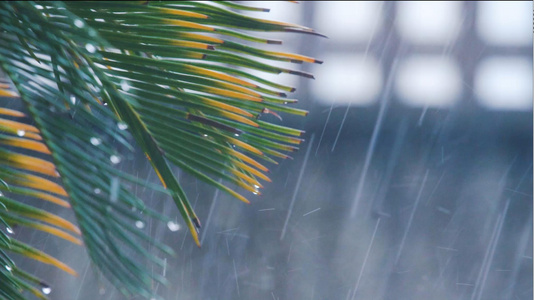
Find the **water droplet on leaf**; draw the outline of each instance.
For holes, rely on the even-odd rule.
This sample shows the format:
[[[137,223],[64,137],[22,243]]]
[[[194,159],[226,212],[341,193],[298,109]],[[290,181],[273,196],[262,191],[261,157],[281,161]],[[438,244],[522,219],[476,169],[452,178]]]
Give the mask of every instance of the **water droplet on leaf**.
[[[101,193],[101,189],[97,188],[95,188],[94,191],[95,194],[100,194]]]
[[[117,125],[120,131],[121,130],[125,130],[129,127],[128,126],[127,124],[123,122],[119,122]]]
[[[43,286],[42,289],[43,294],[47,295],[51,293],[52,289],[48,286]]]
[[[116,155],[112,155],[111,157],[110,155],[110,160],[112,164],[117,164],[121,161],[120,157]]]
[[[78,19],[77,18],[74,22],[74,25],[79,28],[85,27],[84,26],[84,22],[82,20]]]
[[[85,45],[86,50],[90,53],[94,53],[96,51],[96,47],[93,45],[89,43]]]
[[[12,228],[8,227],[6,227],[6,230],[8,234],[14,234],[14,232]]]
[[[123,80],[120,85],[121,85],[121,89],[124,91],[128,91],[130,88],[130,87],[127,81]]]
[[[12,267],[8,265],[7,266],[6,264],[5,269],[10,272],[12,271]]]
[[[173,221],[169,221],[167,224],[168,228],[172,231],[174,232],[179,230],[181,226],[177,223]]]
[[[100,138],[92,137],[90,140],[91,144],[97,146],[101,144],[101,140]]]
[[[76,97],[74,96],[70,96],[70,100],[72,104],[76,104]]]
[[[17,135],[21,137],[25,135],[25,131],[23,130],[17,130]]]
[[[143,222],[139,220],[135,222],[135,226],[140,229],[144,228],[145,226],[144,222]]]

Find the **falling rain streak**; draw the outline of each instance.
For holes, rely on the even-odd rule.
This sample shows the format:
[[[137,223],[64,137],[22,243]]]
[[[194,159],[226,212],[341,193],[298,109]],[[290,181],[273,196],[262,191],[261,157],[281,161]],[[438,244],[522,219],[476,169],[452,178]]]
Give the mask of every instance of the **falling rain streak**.
[[[428,168],[426,171],[422,182],[416,199],[415,198],[415,202],[413,205],[408,222],[400,243],[399,249],[395,257],[394,267],[395,266],[397,266],[402,253],[404,248],[406,239],[411,228],[414,217],[420,201],[425,184],[429,173],[429,172]]]
[[[290,203],[284,224],[282,230],[280,237],[280,240],[283,240],[286,234],[287,227],[294,207],[295,201],[301,184],[302,176],[303,178],[305,168],[307,164],[311,148],[313,144],[314,138],[314,134],[312,134],[309,143],[307,147],[305,157],[304,155],[304,160],[301,167],[296,184]]]
[[[324,59],[325,65],[287,64],[287,68],[314,73],[316,80],[283,81],[282,75],[264,79],[296,88],[296,93],[286,96],[300,100],[296,105],[261,92],[266,89],[279,90],[262,81],[254,87],[193,75],[195,88],[231,86],[237,94],[262,94],[262,102],[248,102],[244,111],[231,111],[232,116],[247,118],[261,125],[257,129],[236,120],[227,122],[243,130],[243,134],[203,125],[204,132],[190,132],[169,121],[158,134],[157,144],[168,143],[163,153],[176,152],[176,161],[167,161],[203,225],[198,233],[202,248],[195,245],[176,205],[136,142],[133,119],[113,119],[71,146],[103,156],[101,164],[94,164],[100,180],[81,183],[81,192],[92,204],[105,203],[89,221],[106,223],[105,217],[124,211],[124,218],[113,219],[128,229],[127,236],[110,236],[119,255],[130,256],[129,242],[157,256],[151,263],[141,254],[134,259],[149,267],[153,291],[166,299],[268,299],[421,300],[438,299],[479,300],[532,300],[532,68],[532,2],[487,2],[305,1],[298,5],[282,2],[247,3],[272,9],[268,12],[251,12],[250,17],[270,17],[307,26],[327,35],[328,39],[284,33],[280,38],[287,51]],[[80,275],[68,281],[62,271],[44,266],[27,268],[27,262],[3,263],[2,273],[37,270],[47,282],[35,284],[36,290],[56,300],[127,300],[94,266],[86,252],[44,232],[7,222],[0,235],[29,243],[72,266]],[[217,57],[217,51],[200,50],[204,58],[169,60],[164,54],[184,49],[157,44],[156,34],[170,34],[170,25],[154,26],[162,4],[153,3],[144,17],[146,28],[130,26],[136,19],[120,21],[125,31],[93,30],[94,26],[109,26],[114,15],[95,6],[82,16],[58,20],[68,30],[82,29],[86,36],[116,36],[119,44],[140,44],[155,53],[132,53],[140,58],[157,57],[163,65],[154,75],[156,79],[168,67],[176,78],[186,79],[185,65],[206,67],[226,58],[234,47],[245,51],[258,43],[213,43],[226,54]],[[251,179],[251,193],[240,188],[228,171],[222,180],[208,162],[228,156],[234,150],[255,161],[238,161],[247,167],[264,166],[271,183],[242,170],[243,178]],[[140,78],[116,77],[113,82],[119,92],[136,96],[130,104],[165,115],[166,111],[147,105],[167,96],[165,90],[144,91],[139,71],[147,66],[131,64],[131,72]],[[262,139],[281,146],[290,134],[299,150],[288,153],[293,159],[282,160],[261,148],[259,155],[229,141],[224,148],[213,147],[223,135],[254,146]],[[40,142],[51,150],[58,146],[46,142],[47,132],[17,125],[0,135],[0,144],[26,143],[25,156]],[[12,169],[34,174],[33,165],[7,156],[1,159],[13,163],[0,173],[0,214],[4,214],[2,202],[11,199],[18,185],[10,174]],[[77,225],[78,201],[50,191],[38,190],[48,198],[65,200],[73,209],[31,198],[20,201],[56,213]],[[63,116],[65,107],[82,111],[93,100],[67,86],[60,105],[44,104],[54,116]],[[80,53],[86,56],[115,54],[102,44],[85,39],[76,44]],[[219,122],[225,109],[241,103],[221,94],[215,97],[226,104],[205,114],[209,118]],[[91,71],[80,73],[98,94],[110,84]],[[62,178],[46,178],[57,185],[72,176],[86,178],[82,169],[60,167]],[[278,135],[265,136],[261,122],[269,120],[274,124],[304,130],[301,134],[279,127]],[[247,206],[207,182],[226,185],[251,201]],[[206,181],[197,180],[174,162],[207,171]],[[441,64],[422,64],[421,71],[401,74],[408,61],[425,62],[429,59]],[[201,32],[184,32],[160,42],[194,40]],[[121,39],[124,32],[140,30],[149,40]],[[308,110],[307,118],[298,118],[275,108]],[[179,87],[166,82],[160,85],[172,95],[183,95]],[[348,81],[347,91],[325,83],[329,77],[334,83]],[[26,117],[5,119],[26,122],[33,113],[20,105]],[[30,67],[53,73],[51,65],[36,63]],[[51,3],[34,5],[40,14],[49,12]],[[342,61],[337,72],[323,72],[323,68]],[[115,110],[115,102],[101,99],[105,110]],[[206,147],[188,152],[186,145],[198,142]],[[135,148],[133,152],[125,151],[121,137]],[[154,130],[156,118],[146,120],[148,131]],[[8,99],[6,108],[19,110],[18,104]],[[194,100],[183,97],[172,109],[183,109],[180,103]],[[241,79],[245,66],[231,70]],[[491,71],[495,57],[505,63]],[[247,115],[256,114],[268,106],[259,120]],[[262,195],[252,195],[259,187],[255,179],[262,184]],[[529,37],[522,42],[517,36],[524,30]],[[196,103],[195,113],[203,110],[205,103]],[[194,47],[182,53],[196,57]],[[6,83],[0,71],[0,91]],[[60,57],[59,64],[76,62]],[[325,88],[325,97],[313,91]],[[65,68],[58,66],[62,77],[66,77]],[[221,21],[208,17],[208,25]],[[154,237],[154,241],[144,241],[143,235]],[[206,20],[187,17],[197,24]],[[39,58],[44,54],[30,45]],[[216,161],[220,167],[230,167],[222,161]],[[144,95],[155,96],[142,103]],[[174,141],[174,131],[183,133]],[[163,216],[154,218],[150,209]],[[204,92],[186,91],[208,97]],[[371,96],[376,75],[376,92]],[[521,93],[527,104],[522,109]],[[32,80],[31,89],[40,85]],[[56,164],[57,158],[44,159]]]
[[[475,287],[470,300],[481,300],[484,292],[484,288],[487,280],[488,273],[492,264],[496,248],[499,241],[502,230],[503,224],[506,218],[510,202],[510,199],[508,199],[505,206],[503,213],[498,215],[493,232],[486,251],[477,279],[475,283]]]
[[[392,65],[382,97],[380,103],[380,107],[379,111],[368,148],[366,154],[360,177],[356,188],[356,192],[352,206],[350,212],[350,216],[355,217],[362,195],[364,186],[368,171],[375,149],[378,137],[383,123],[383,119],[386,113],[388,104],[388,100],[391,95],[393,80],[397,67],[398,61],[399,60],[395,59]]]
[[[360,283],[362,277],[369,257],[378,229],[381,220],[379,217],[376,222],[375,228],[374,228],[372,236],[364,258],[363,263],[357,278],[352,295],[351,300],[354,300],[359,287]]]

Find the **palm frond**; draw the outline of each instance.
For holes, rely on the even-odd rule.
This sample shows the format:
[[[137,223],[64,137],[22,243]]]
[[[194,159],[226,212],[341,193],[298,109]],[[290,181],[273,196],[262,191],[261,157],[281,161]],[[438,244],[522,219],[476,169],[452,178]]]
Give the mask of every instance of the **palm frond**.
[[[302,141],[302,131],[259,120],[261,114],[283,114],[307,115],[305,111],[286,105],[297,102],[285,94],[296,89],[254,76],[251,71],[279,74],[286,73],[312,78],[311,74],[287,68],[277,67],[263,61],[279,61],[291,63],[322,63],[304,55],[264,50],[256,44],[280,44],[280,41],[253,36],[249,31],[290,32],[319,35],[311,29],[293,24],[257,19],[234,12],[229,9],[259,10],[231,2],[209,3],[189,1],[163,2],[107,2],[16,2],[0,4],[0,65],[15,85],[16,93],[7,86],[0,86],[0,96],[14,97],[19,94],[36,126],[8,119],[0,119],[0,128],[5,134],[0,135],[0,176],[12,193],[36,197],[66,206],[70,203],[75,213],[83,240],[93,261],[123,293],[153,297],[150,287],[152,281],[165,282],[164,278],[146,271],[135,257],[143,257],[158,264],[162,261],[139,245],[139,241],[153,241],[133,224],[142,218],[130,208],[145,212],[144,216],[165,219],[150,209],[128,189],[127,184],[142,184],[136,178],[118,170],[115,166],[124,154],[133,150],[132,140],[147,156],[168,194],[173,198],[196,243],[200,246],[197,232],[201,222],[172,171],[173,165],[247,203],[248,199],[230,186],[234,185],[258,195],[263,181],[269,182],[268,169],[261,161],[273,163],[277,157],[286,158]],[[77,233],[76,229],[57,219],[8,198],[0,198],[11,214],[0,214],[7,222],[14,222],[58,235],[74,242],[78,240],[54,227],[26,219],[31,218]],[[17,110],[2,109],[0,114],[16,118],[23,117]],[[41,260],[65,268],[57,261],[41,253]],[[31,249],[20,246],[21,253],[38,258]],[[165,252],[173,252],[167,246],[155,243]],[[61,178],[63,187],[48,179]],[[29,153],[13,152],[12,146]],[[17,242],[12,240],[10,246],[18,249]],[[23,285],[12,284],[14,290]]]
[[[69,203],[61,198],[67,194],[62,187],[50,179],[59,177],[54,165],[47,160],[31,155],[19,153],[25,151],[34,154],[39,153],[46,157],[50,158],[50,153],[46,145],[41,142],[42,136],[37,128],[21,120],[17,120],[25,117],[24,113],[11,109],[1,109],[0,114],[1,129],[5,134],[0,135],[0,178],[2,178],[0,186],[0,221],[5,227],[5,232],[0,230],[0,288],[2,297],[6,299],[24,299],[22,291],[27,291],[44,300],[51,289],[45,282],[30,275],[17,267],[9,257],[7,253],[16,253],[57,267],[71,274],[76,275],[75,271],[60,261],[26,244],[16,240],[13,236],[15,226],[23,226],[45,232],[59,237],[79,245],[83,242],[77,237],[81,232],[75,225],[64,219],[48,212],[20,202],[13,199],[9,195],[20,195],[50,202],[69,208]],[[15,94],[9,90],[9,85],[2,83],[0,90],[2,95],[14,98]]]

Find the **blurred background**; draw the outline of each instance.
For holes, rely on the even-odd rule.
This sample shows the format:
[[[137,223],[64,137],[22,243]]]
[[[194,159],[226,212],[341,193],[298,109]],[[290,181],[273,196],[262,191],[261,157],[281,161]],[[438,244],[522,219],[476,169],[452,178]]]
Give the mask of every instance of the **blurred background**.
[[[306,25],[328,36],[324,38],[291,34],[275,35],[284,41],[283,50],[309,55],[326,61],[321,65],[302,65],[296,67],[314,74],[316,81],[292,76],[276,76],[277,80],[297,87],[298,107],[311,111],[307,118],[283,116],[283,123],[272,116],[264,116],[271,121],[306,130],[306,141],[292,159],[270,167],[272,181],[249,206],[183,174],[179,176],[205,225],[201,233],[203,248],[194,246],[171,200],[141,189],[136,193],[169,216],[175,216],[178,224],[147,223],[144,229],[170,245],[177,251],[177,257],[166,257],[167,268],[152,270],[166,276],[171,285],[153,287],[167,299],[316,299],[398,299],[402,300],[437,299],[532,299],[532,188],[532,158],[533,2],[388,2],[353,2],[319,1],[296,4],[284,2],[246,3],[271,8],[271,13],[255,13],[250,15]],[[73,278],[47,265],[22,262],[20,266],[45,277],[53,287],[50,299],[126,299],[96,273],[82,248],[21,227],[16,234],[56,257],[61,257],[81,274],[79,278]],[[157,178],[139,151],[136,158],[120,165],[140,177],[157,182]],[[63,216],[74,219],[70,211],[62,211]]]

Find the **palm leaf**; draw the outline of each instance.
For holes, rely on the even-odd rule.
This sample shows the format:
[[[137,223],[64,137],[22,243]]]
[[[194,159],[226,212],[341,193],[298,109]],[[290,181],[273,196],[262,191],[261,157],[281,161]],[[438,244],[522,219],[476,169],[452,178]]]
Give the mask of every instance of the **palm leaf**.
[[[288,68],[277,67],[261,61],[269,60],[293,63],[322,62],[302,55],[264,50],[256,44],[280,44],[280,41],[256,37],[248,31],[296,32],[319,35],[311,29],[293,24],[257,19],[234,12],[229,9],[259,10],[231,2],[209,3],[183,1],[171,2],[110,2],[5,2],[0,4],[0,66],[13,83],[0,85],[0,97],[21,97],[33,123],[11,120],[25,117],[19,110],[2,109],[0,144],[0,176],[5,182],[4,189],[15,195],[31,196],[73,208],[80,230],[63,220],[7,197],[0,198],[5,207],[0,216],[8,224],[19,224],[48,232],[74,242],[80,241],[66,232],[80,233],[93,261],[108,279],[124,293],[153,297],[151,286],[152,281],[165,282],[164,278],[147,271],[139,261],[141,256],[159,265],[163,262],[140,245],[139,241],[154,241],[134,225],[145,216],[162,220],[166,219],[148,208],[128,188],[128,184],[146,184],[116,168],[122,157],[137,145],[146,155],[165,188],[150,186],[171,196],[198,246],[200,222],[171,168],[175,166],[247,203],[247,198],[228,184],[235,185],[248,192],[258,194],[268,170],[261,161],[273,163],[276,157],[284,158],[302,142],[301,131],[259,120],[261,114],[269,113],[278,116],[282,113],[306,115],[306,111],[286,106],[297,101],[286,96],[295,89],[251,75],[251,70],[277,74],[286,73],[312,78],[310,74]],[[43,296],[35,287],[40,281],[18,270],[2,280],[0,289],[6,298],[16,300],[21,289]],[[1,233],[0,239],[11,250],[72,272],[60,262]],[[167,246],[156,243],[161,251],[172,252]],[[52,178],[61,178],[62,185],[55,183]],[[132,208],[142,211],[143,215],[133,212]]]

